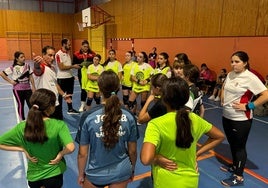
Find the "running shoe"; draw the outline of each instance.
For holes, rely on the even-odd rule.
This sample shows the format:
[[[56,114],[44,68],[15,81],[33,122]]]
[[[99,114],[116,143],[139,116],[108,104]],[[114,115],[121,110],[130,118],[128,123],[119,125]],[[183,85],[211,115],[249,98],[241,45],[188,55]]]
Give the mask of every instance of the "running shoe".
[[[212,95],[207,99],[211,100],[215,100],[215,96],[213,95]]]
[[[214,101],[216,101],[216,102],[221,100],[220,97],[217,96]]]
[[[243,185],[244,181],[244,180],[243,176],[242,179],[239,179],[237,175],[233,175],[229,178],[225,179],[221,181],[221,184],[225,186],[236,186]]]

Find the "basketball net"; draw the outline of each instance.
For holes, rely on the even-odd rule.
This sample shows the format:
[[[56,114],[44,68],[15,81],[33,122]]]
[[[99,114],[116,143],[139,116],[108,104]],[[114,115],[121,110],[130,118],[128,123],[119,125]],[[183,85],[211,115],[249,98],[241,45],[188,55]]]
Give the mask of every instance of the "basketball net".
[[[78,27],[79,31],[84,31],[83,24],[84,23],[77,22]]]

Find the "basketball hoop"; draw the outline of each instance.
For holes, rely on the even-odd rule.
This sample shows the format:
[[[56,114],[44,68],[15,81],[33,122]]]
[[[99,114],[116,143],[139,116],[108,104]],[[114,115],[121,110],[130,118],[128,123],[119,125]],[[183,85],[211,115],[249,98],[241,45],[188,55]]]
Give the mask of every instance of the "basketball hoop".
[[[77,22],[79,32],[80,31],[84,31],[83,23]]]

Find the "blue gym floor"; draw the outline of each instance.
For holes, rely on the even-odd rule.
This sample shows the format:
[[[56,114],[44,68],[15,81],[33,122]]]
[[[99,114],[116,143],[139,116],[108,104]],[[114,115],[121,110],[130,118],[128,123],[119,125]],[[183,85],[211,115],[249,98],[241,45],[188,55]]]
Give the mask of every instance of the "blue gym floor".
[[[248,158],[244,175],[245,181],[243,186],[238,186],[236,187],[251,188],[268,188],[268,158],[266,155],[268,152],[266,144],[268,137],[268,116],[265,117],[255,117],[253,123],[247,146]],[[199,188],[213,188],[224,187],[220,184],[220,180],[229,177],[229,174],[219,170],[219,167],[226,162],[230,161],[231,157],[229,147],[226,140],[213,150],[204,155],[198,163],[199,164],[200,178]],[[28,188],[25,173],[27,167],[27,162],[23,154],[18,152],[9,152],[0,150],[0,188]],[[18,123],[18,115],[16,109],[16,103],[12,93],[12,86],[0,77],[0,134],[2,134],[13,127]],[[153,188],[150,176],[150,167],[142,165],[139,159],[139,153],[143,140],[146,125],[139,126],[140,137],[138,141],[138,158],[135,173],[135,177],[133,182],[128,184],[128,188]],[[66,155],[66,159],[68,168],[64,175],[64,184],[63,188],[79,188],[77,181],[77,146],[76,151],[70,155]],[[207,96],[204,96],[205,112],[205,119],[212,123],[222,130],[221,117],[222,110],[218,102],[207,101]],[[77,129],[77,124],[81,115],[66,115],[66,104],[64,104],[64,119],[68,125],[68,126],[74,139],[75,137]],[[74,107],[78,110],[80,103],[80,86],[76,80],[73,98]],[[5,62],[0,62],[0,71],[13,63],[10,60]],[[201,137],[200,144],[206,139]]]

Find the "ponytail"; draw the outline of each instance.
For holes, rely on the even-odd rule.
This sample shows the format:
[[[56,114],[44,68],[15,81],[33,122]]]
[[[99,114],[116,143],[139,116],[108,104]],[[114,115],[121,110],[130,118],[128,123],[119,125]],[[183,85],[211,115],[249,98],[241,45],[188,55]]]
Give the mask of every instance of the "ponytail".
[[[176,136],[176,146],[182,148],[188,148],[190,147],[192,142],[193,142],[193,137],[191,131],[191,121],[189,117],[189,112],[184,108],[182,108],[178,110],[176,114],[176,123],[177,127]]]
[[[104,146],[109,149],[113,148],[119,140],[119,136],[118,133],[120,125],[119,119],[120,121],[122,114],[120,101],[117,95],[113,94],[108,98],[107,97],[104,110],[104,114],[103,129],[104,136],[102,140],[104,142]]]
[[[105,148],[110,149],[114,147],[119,140],[119,136],[118,133],[120,125],[119,119],[120,121],[122,114],[122,113],[120,100],[116,94],[119,89],[120,85],[120,82],[118,77],[117,74],[110,70],[109,70],[102,72],[98,79],[98,83],[100,90],[100,91],[105,99],[104,116],[103,122],[102,129],[104,135],[102,139],[102,140],[104,144]]]

